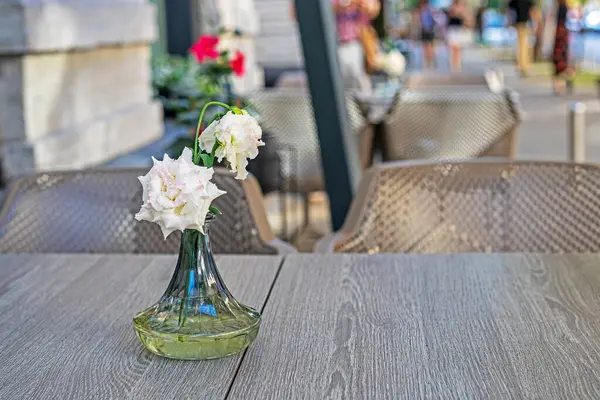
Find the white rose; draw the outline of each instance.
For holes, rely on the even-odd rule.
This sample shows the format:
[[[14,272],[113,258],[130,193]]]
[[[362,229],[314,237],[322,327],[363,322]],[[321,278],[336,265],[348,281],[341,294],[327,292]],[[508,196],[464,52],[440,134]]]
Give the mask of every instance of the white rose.
[[[241,114],[235,114],[230,111],[218,121],[214,121],[200,134],[199,143],[201,149],[208,153],[211,153],[216,143],[215,156],[219,162],[225,158],[233,172],[237,172],[236,179],[246,179],[248,174],[246,168],[248,163],[248,159],[254,159],[258,154],[258,147],[263,146],[264,142],[261,141],[262,131],[256,120],[245,111]]]
[[[390,52],[383,56],[380,61],[382,69],[390,76],[395,77],[399,77],[404,73],[406,65],[406,61],[404,56],[397,50],[391,50]]]
[[[156,223],[160,226],[165,238],[171,233],[176,230],[194,229],[202,232],[206,216],[213,200],[226,192],[219,189],[211,180],[214,172],[212,168],[207,168],[196,165],[192,162],[192,152],[189,148],[185,148],[180,157],[176,160],[171,159],[166,153],[162,162],[153,158],[154,165],[146,175],[138,178],[143,186],[143,204],[140,210],[135,216],[136,220],[144,220]]]

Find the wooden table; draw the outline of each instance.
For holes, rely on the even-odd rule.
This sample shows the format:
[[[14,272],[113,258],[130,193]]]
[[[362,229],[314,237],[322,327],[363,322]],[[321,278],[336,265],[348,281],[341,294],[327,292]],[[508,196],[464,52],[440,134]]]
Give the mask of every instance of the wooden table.
[[[43,256],[0,256],[0,398],[141,398],[277,399],[300,398],[412,399],[417,398],[600,398],[600,255],[292,255],[284,258],[261,256],[224,256],[217,259],[225,281],[238,299],[262,310],[264,319],[256,345],[242,356],[213,361],[185,362],[162,359],[142,349],[130,325],[133,314],[158,298],[172,273],[175,256]]]
[[[444,255],[427,256],[423,255],[301,255],[287,257],[265,309],[260,339],[244,359],[229,396],[233,399],[286,399],[290,398],[387,399],[445,398],[461,399],[558,398],[600,398],[600,256]]]
[[[146,351],[135,336],[131,321],[135,314],[159,299],[166,287],[173,272],[177,256],[142,256],[43,255],[39,256],[0,256],[0,399],[122,399],[127,398],[146,399],[225,398],[242,356],[204,362],[185,362],[163,359]],[[222,276],[237,299],[258,309],[262,309],[282,260],[275,256],[221,256],[216,258]]]

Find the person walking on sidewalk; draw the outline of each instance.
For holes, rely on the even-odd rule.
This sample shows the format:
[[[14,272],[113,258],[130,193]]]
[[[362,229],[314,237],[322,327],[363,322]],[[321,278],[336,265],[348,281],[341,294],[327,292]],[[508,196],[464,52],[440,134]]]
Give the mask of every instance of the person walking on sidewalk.
[[[429,1],[430,0],[420,0],[416,15],[419,25],[420,23],[421,34],[420,36],[423,53],[424,64],[427,69],[434,67],[434,58],[435,24],[434,13]]]
[[[569,68],[569,31],[566,26],[568,8],[566,0],[558,0],[558,6],[556,12],[556,28],[552,59],[554,67],[554,92],[559,95],[564,94],[566,90],[566,84],[571,72]]]
[[[474,39],[472,30],[473,24],[473,18],[470,9],[464,4],[464,0],[453,0],[452,4],[447,11],[447,28],[446,39],[450,53],[450,66],[451,72],[457,72],[461,70],[462,66],[462,48],[472,44]]]
[[[338,41],[338,56],[345,89],[356,89],[366,92],[371,92],[371,81],[365,66],[365,50],[361,41],[361,29],[380,14],[380,4],[378,0],[330,0],[335,17],[336,26]],[[295,19],[295,12],[294,3],[291,1],[290,8],[291,17]]]
[[[531,11],[533,4],[532,0],[510,0],[509,4],[509,8],[513,11],[516,25],[517,35],[517,67],[522,76],[526,76],[529,74],[531,53],[529,42],[529,37],[528,24],[530,19]]]
[[[483,43],[484,17],[488,7],[488,3],[487,0],[483,0],[480,5],[477,9],[475,19],[475,28],[477,35],[477,40],[479,43]]]

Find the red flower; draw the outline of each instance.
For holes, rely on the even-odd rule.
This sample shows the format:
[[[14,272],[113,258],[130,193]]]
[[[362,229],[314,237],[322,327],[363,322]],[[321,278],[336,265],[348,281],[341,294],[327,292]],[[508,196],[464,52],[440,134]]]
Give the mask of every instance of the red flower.
[[[236,51],[234,56],[230,61],[230,66],[236,76],[241,77],[244,75],[245,71],[245,57],[243,53],[238,50],[239,51]]]
[[[189,50],[191,54],[195,56],[198,62],[202,62],[206,59],[216,59],[219,55],[217,48],[219,41],[219,37],[217,36],[203,35],[193,44]]]

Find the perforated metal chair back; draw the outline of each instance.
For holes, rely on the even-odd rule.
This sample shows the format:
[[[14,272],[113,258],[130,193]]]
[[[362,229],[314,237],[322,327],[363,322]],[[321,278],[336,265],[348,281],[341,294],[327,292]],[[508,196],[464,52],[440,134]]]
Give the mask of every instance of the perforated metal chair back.
[[[135,221],[134,216],[142,204],[142,188],[137,178],[148,171],[143,169],[101,169],[81,171],[44,173],[22,178],[12,186],[0,215],[0,252],[13,253],[178,253],[180,233],[174,232],[165,241],[157,224]],[[225,253],[275,254],[279,250],[267,242],[275,239],[267,223],[258,186],[254,179],[239,181],[227,170],[216,167],[213,181],[227,193],[213,203],[224,213],[211,224],[211,242],[215,253]]]
[[[449,74],[431,73],[411,73],[406,80],[406,87],[414,89],[419,88],[433,87],[450,86],[464,87],[467,86],[478,86],[487,90],[489,90],[488,82],[484,74],[476,74],[454,73]]]
[[[565,163],[524,162],[507,163],[474,161],[462,163],[407,165],[392,163],[374,168],[365,175],[344,227],[329,243],[329,251],[370,253],[523,252],[555,253],[560,252],[600,252],[600,166]]]
[[[445,160],[471,158],[485,156],[512,157],[514,153],[517,132],[520,122],[520,118],[514,94],[509,91],[494,93],[483,87],[476,89],[469,89],[446,86],[444,87],[428,87],[416,89],[403,89],[398,92],[389,114],[385,120],[386,159],[391,161],[396,160],[423,159]]]
[[[303,88],[278,88],[258,91],[249,96],[248,100],[252,108],[259,114],[261,127],[272,135],[282,153],[282,173],[285,179],[291,178],[295,179],[300,192],[304,192],[320,190],[324,188],[320,148],[313,108],[309,93]],[[350,126],[358,141],[361,151],[365,152],[361,158],[366,159],[371,150],[372,134],[365,118],[353,96],[347,95],[346,104],[349,118]],[[285,149],[290,149],[291,154],[285,154]]]

